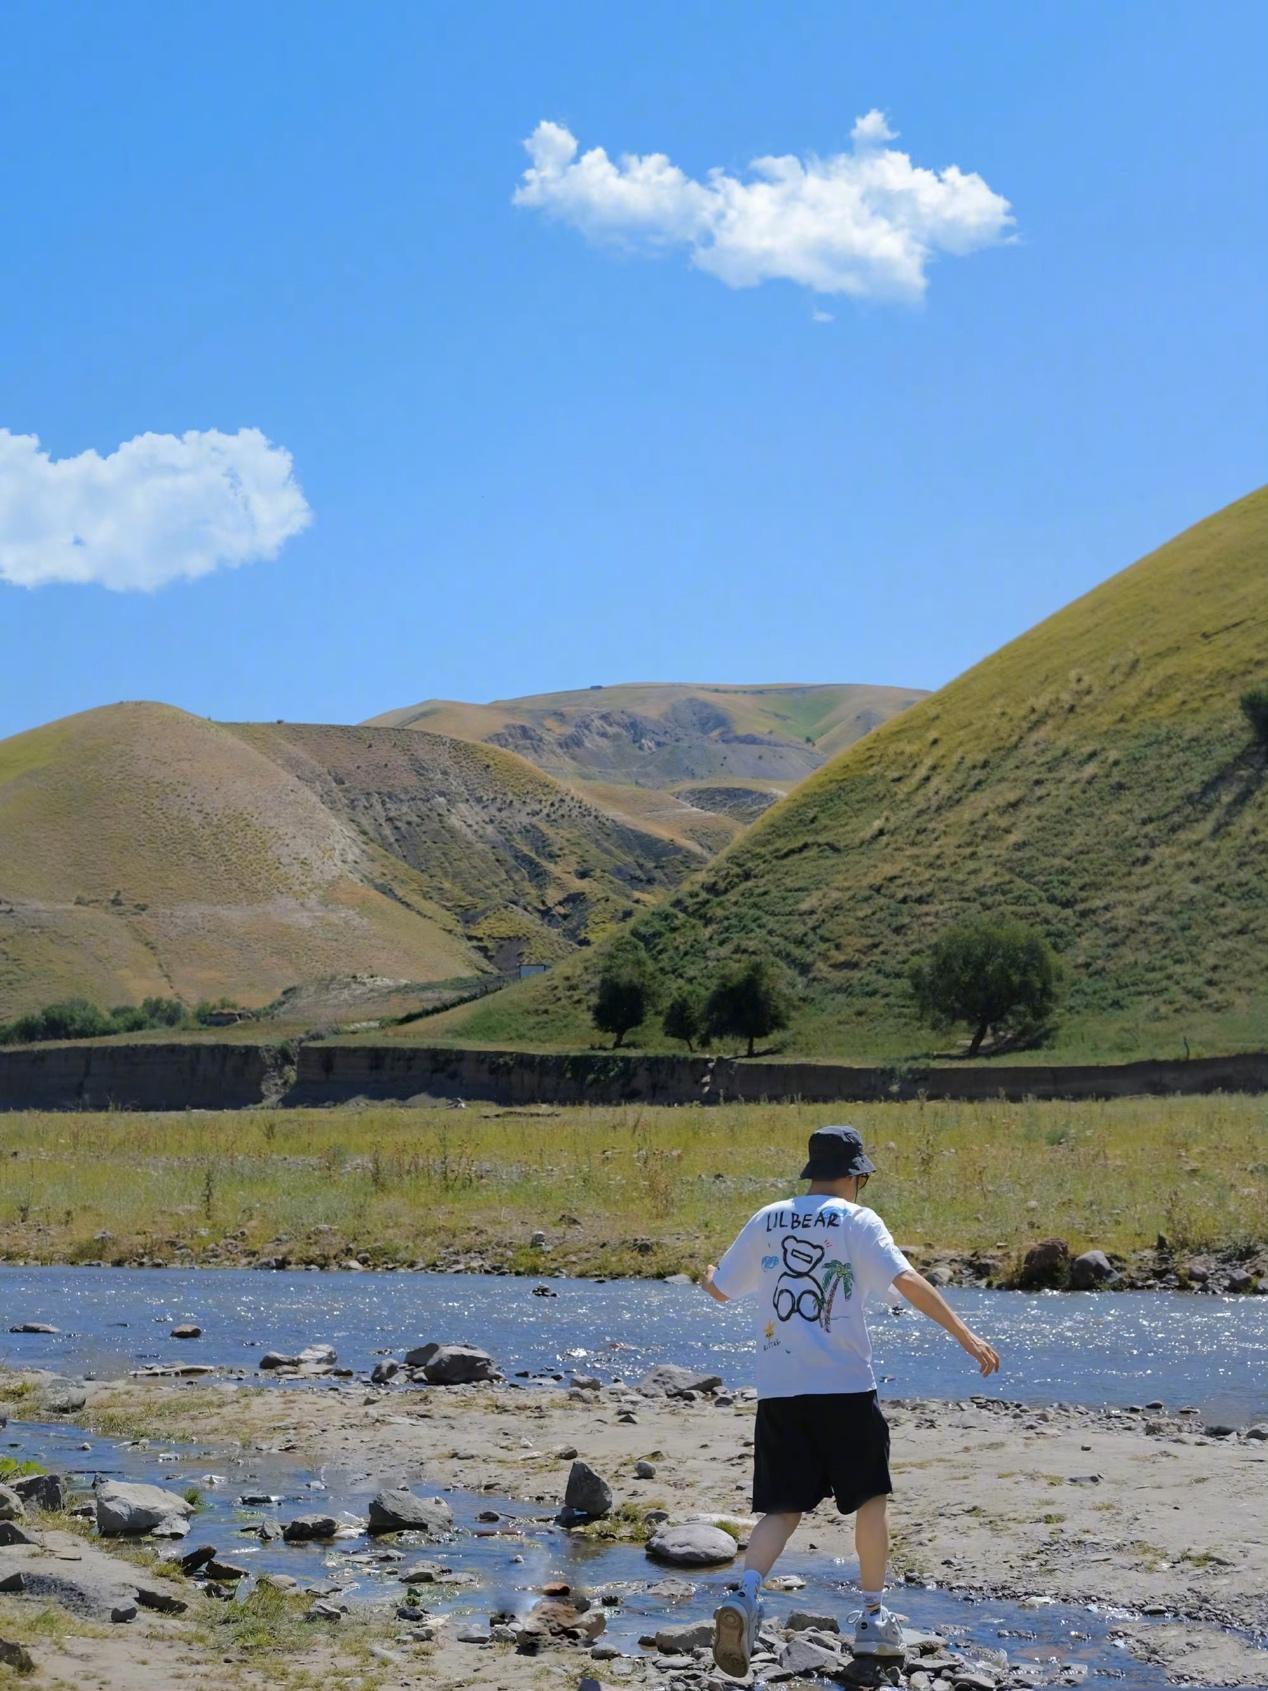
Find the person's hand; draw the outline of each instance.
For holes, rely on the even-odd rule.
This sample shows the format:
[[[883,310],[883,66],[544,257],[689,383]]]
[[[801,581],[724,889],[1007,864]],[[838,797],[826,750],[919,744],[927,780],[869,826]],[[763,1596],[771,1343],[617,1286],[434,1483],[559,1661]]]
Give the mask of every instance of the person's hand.
[[[998,1371],[1000,1364],[999,1356],[993,1348],[968,1329],[960,1341],[965,1351],[978,1363],[982,1376],[986,1377]]]

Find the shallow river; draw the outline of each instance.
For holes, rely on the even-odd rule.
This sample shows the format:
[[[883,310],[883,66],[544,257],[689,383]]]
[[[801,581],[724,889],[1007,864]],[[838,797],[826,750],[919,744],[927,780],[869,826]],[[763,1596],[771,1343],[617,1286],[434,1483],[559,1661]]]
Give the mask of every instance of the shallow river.
[[[507,1374],[565,1369],[636,1380],[655,1362],[672,1361],[717,1372],[732,1387],[752,1383],[751,1318],[740,1304],[721,1310],[694,1287],[636,1280],[529,1279],[458,1274],[281,1272],[244,1270],[0,1268],[0,1362],[106,1375],[172,1358],[252,1369],[262,1348],[291,1351],[317,1341],[335,1345],[341,1363],[362,1371],[377,1358],[429,1341],[472,1341],[491,1351]],[[953,1290],[947,1295],[960,1313],[1001,1351],[1004,1368],[985,1388],[950,1339],[911,1312],[876,1311],[873,1327],[883,1396],[966,1397],[979,1391],[1012,1400],[1118,1406],[1160,1400],[1170,1407],[1197,1406],[1207,1418],[1238,1424],[1268,1419],[1268,1298],[1200,1296],[1161,1292],[1046,1294]],[[205,1331],[198,1342],[172,1341],[167,1330],[177,1321],[196,1321]],[[41,1321],[61,1329],[57,1335],[9,1335],[10,1324]],[[556,1295],[535,1296],[535,1284]]]
[[[545,1581],[561,1578],[595,1596],[618,1593],[620,1604],[609,1608],[604,1641],[637,1655],[639,1636],[661,1626],[690,1624],[709,1617],[735,1572],[659,1569],[639,1546],[589,1544],[559,1530],[540,1507],[476,1492],[448,1491],[456,1528],[452,1544],[413,1542],[409,1534],[376,1541],[359,1532],[330,1544],[261,1543],[254,1531],[261,1520],[281,1521],[314,1510],[364,1520],[368,1498],[377,1487],[329,1468],[314,1472],[278,1456],[240,1456],[153,1441],[147,1448],[123,1445],[72,1426],[14,1422],[0,1433],[0,1454],[36,1459],[87,1487],[98,1473],[181,1489],[197,1483],[204,1497],[185,1547],[213,1543],[223,1557],[251,1571],[290,1574],[307,1588],[328,1589],[351,1601],[401,1601],[407,1588],[399,1570],[418,1560],[439,1564],[468,1576],[472,1584],[456,1591],[432,1584],[417,1587],[428,1610],[485,1623],[491,1611],[527,1612]],[[1098,1690],[1160,1691],[1171,1683],[1162,1671],[1139,1661],[1112,1630],[1126,1610],[1046,1604],[1034,1608],[995,1599],[977,1601],[936,1589],[899,1588],[890,1601],[913,1628],[941,1631],[966,1655],[1003,1650],[1015,1667],[1031,1668],[1035,1684],[1076,1683]],[[795,1608],[828,1609],[846,1626],[846,1615],[858,1602],[852,1562],[803,1553],[781,1557],[778,1573],[802,1576],[805,1588],[793,1593],[767,1592],[767,1609],[776,1618]],[[672,1574],[690,1593],[674,1600],[653,1589]],[[276,1502],[265,1508],[239,1505],[241,1493],[272,1495]],[[477,1512],[493,1509],[502,1517],[495,1524],[478,1523]]]
[[[575,1371],[636,1380],[654,1363],[668,1360],[715,1371],[731,1386],[747,1385],[753,1373],[749,1321],[742,1306],[718,1310],[696,1288],[645,1281],[531,1280],[467,1275],[0,1267],[0,1362],[107,1376],[159,1361],[195,1361],[254,1371],[261,1351],[328,1341],[356,1371],[426,1340],[471,1340],[491,1350],[507,1374]],[[1268,1299],[1188,1297],[1162,1293],[1045,1296],[954,1290],[950,1301],[1004,1353],[1005,1371],[988,1391],[1007,1399],[1109,1405],[1160,1401],[1238,1423],[1268,1417]],[[0,1434],[0,1454],[36,1458],[89,1484],[98,1473],[206,1489],[191,1543],[213,1542],[230,1559],[338,1588],[353,1599],[400,1598],[399,1564],[358,1530],[330,1546],[263,1543],[253,1533],[261,1518],[282,1519],[317,1507],[362,1520],[374,1485],[365,1476],[305,1468],[282,1455],[239,1457],[213,1447],[129,1446],[69,1426],[14,1422]],[[606,1638],[633,1652],[641,1632],[709,1615],[731,1573],[692,1576],[694,1593],[678,1602],[655,1592],[660,1575],[639,1547],[590,1545],[560,1531],[538,1505],[449,1491],[458,1530],[448,1546],[392,1544],[407,1557],[444,1563],[473,1577],[467,1589],[422,1588],[427,1606],[483,1619],[494,1609],[524,1611],[547,1578],[564,1578],[593,1592],[616,1591]],[[1083,1685],[1153,1691],[1168,1684],[1164,1672],[1139,1663],[1113,1635],[1115,1609],[970,1599],[940,1590],[912,1588],[895,1603],[914,1625],[948,1632],[963,1649],[1001,1649],[1045,1683],[1084,1674]],[[982,1386],[956,1347],[931,1325],[881,1308],[873,1322],[884,1395],[966,1397]],[[776,1616],[794,1606],[847,1611],[852,1602],[851,1566],[802,1553],[781,1560],[780,1571],[805,1578],[803,1592],[769,1597]],[[174,1341],[167,1330],[180,1321],[196,1321],[205,1331],[198,1341]],[[9,1334],[19,1322],[45,1322],[60,1330],[48,1335]],[[238,1504],[241,1493],[269,1493],[277,1500],[264,1510]],[[502,1518],[481,1525],[476,1512],[491,1508]]]

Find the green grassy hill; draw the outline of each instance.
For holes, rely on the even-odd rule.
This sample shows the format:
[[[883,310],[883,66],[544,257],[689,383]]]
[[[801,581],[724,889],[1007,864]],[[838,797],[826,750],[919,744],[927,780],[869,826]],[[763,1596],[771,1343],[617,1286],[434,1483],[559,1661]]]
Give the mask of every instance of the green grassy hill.
[[[747,822],[849,744],[926,695],[918,690],[864,685],[814,685],[624,684],[500,701],[485,705],[433,700],[374,718],[375,725],[424,730],[500,746],[521,754],[553,776],[591,793],[597,803],[642,827],[716,852]]]
[[[293,985],[354,976],[374,976],[381,996],[395,982],[422,985],[485,974],[522,954],[554,959],[674,883],[699,854],[625,827],[509,753],[434,736],[372,729],[218,725],[162,705],[137,702],[88,712],[0,742],[0,1021],[64,996],[83,995],[105,1007],[154,995],[263,1004]]]
[[[905,984],[908,965],[944,926],[976,912],[1003,913],[1037,925],[1063,953],[1069,977],[1053,1055],[1103,1058],[1262,1046],[1268,1042],[1268,774],[1238,702],[1245,689],[1268,684],[1268,490],[1260,490],[1190,529],[854,745],[756,823],[738,842],[633,928],[668,980],[704,979],[721,960],[758,948],[781,958],[801,983],[798,1010],[784,1048],[806,1054],[892,1058],[929,1051],[933,1037],[913,1020]],[[464,1039],[564,1045],[591,1042],[585,1011],[594,956],[432,1025]]]

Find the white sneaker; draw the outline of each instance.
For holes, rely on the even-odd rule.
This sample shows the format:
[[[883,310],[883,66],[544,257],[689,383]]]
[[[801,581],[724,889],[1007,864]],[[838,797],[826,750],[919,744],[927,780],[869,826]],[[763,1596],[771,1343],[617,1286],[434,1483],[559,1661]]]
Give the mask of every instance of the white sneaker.
[[[849,1616],[855,1623],[852,1653],[856,1656],[904,1658],[906,1654],[899,1617],[883,1607],[876,1611],[860,1610]]]
[[[713,1659],[720,1670],[731,1677],[741,1679],[748,1675],[761,1617],[761,1604],[755,1599],[750,1599],[742,1589],[719,1604],[714,1616]]]

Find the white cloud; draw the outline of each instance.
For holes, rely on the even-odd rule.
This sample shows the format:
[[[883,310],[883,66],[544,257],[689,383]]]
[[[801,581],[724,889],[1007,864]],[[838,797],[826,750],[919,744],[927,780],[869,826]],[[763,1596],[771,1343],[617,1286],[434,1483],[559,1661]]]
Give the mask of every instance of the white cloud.
[[[623,155],[615,162],[602,147],[579,153],[578,141],[564,126],[542,121],[524,144],[532,160],[513,196],[515,203],[560,218],[593,239],[654,248],[686,247],[693,264],[738,289],[781,277],[820,293],[917,302],[926,290],[928,265],[940,254],[961,255],[1008,240],[1014,222],[1009,203],[979,176],[953,165],[937,171],[914,165],[909,155],[886,145],[897,137],[882,112],[874,109],[854,122],[851,150],[827,158],[763,157],[752,160],[744,178],[714,168],[703,181],[689,177],[663,154]]]
[[[816,308],[811,311],[811,320],[818,324],[828,324],[835,321],[835,315],[820,308]]]
[[[57,461],[41,448],[38,437],[0,430],[0,580],[31,588],[49,583],[96,583],[116,591],[151,590],[178,579],[194,579],[213,571],[275,557],[283,543],[308,525],[312,515],[294,475],[290,452],[271,444],[258,429],[247,428],[230,435],[216,430],[136,436],[105,457],[92,450]]]
[[[898,132],[890,129],[885,114],[875,107],[865,114],[857,118],[851,131],[851,138],[856,147],[881,144],[898,138]]]

